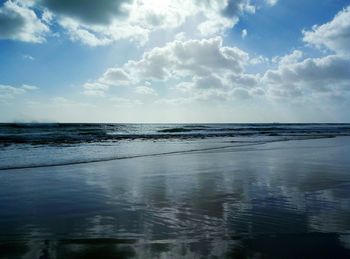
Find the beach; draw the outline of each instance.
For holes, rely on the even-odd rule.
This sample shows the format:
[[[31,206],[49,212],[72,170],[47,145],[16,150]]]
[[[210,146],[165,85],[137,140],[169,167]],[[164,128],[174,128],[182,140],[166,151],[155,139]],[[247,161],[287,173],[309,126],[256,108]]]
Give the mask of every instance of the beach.
[[[302,258],[349,258],[350,251],[350,136],[339,136],[331,138],[311,139],[238,144],[229,139],[218,144],[209,144],[188,148],[183,153],[181,144],[173,143],[174,148],[165,151],[152,155],[142,155],[107,161],[6,170],[0,170],[0,258],[95,258],[97,254],[101,258],[226,258]],[[146,146],[142,146],[140,153],[144,154]]]

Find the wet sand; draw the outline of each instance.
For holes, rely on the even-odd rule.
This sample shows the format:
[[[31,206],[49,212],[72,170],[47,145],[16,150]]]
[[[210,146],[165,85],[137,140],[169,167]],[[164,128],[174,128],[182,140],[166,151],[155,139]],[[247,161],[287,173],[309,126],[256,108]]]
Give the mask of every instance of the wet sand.
[[[0,171],[0,258],[88,258],[171,257],[198,258],[202,257],[271,258],[350,258],[350,136],[326,139],[290,141],[183,153],[176,153],[95,163],[41,168]]]

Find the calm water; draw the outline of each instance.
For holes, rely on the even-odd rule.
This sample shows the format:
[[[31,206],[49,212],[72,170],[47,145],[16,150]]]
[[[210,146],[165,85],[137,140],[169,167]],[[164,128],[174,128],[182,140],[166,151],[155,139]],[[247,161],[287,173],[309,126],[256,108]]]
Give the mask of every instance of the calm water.
[[[172,127],[165,125],[147,125],[148,131],[144,136],[130,139],[104,139],[84,140],[52,141],[58,126],[46,127],[18,127],[11,133],[8,126],[2,126],[2,137],[0,183],[0,258],[120,258],[136,257],[145,258],[165,257],[206,258],[350,258],[350,141],[348,125],[261,125],[259,129],[250,125],[224,125],[226,135],[197,136],[203,133],[173,132],[175,128],[183,128],[187,125]],[[249,135],[234,132],[233,127],[245,128],[256,133]],[[95,155],[98,159],[108,161],[88,163]],[[273,134],[261,133],[264,126]],[[219,126],[210,125],[218,133]],[[27,168],[6,170],[18,166]],[[63,165],[44,167],[45,164]],[[193,134],[189,138],[180,134]],[[64,131],[75,131],[64,127]],[[71,135],[65,132],[61,135]]]

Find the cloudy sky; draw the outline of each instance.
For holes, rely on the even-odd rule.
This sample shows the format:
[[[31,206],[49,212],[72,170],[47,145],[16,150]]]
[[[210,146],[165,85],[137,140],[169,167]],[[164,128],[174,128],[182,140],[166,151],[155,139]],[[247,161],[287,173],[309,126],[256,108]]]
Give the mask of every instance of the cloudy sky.
[[[339,0],[102,0],[0,0],[0,121],[85,122],[350,122],[350,1]]]

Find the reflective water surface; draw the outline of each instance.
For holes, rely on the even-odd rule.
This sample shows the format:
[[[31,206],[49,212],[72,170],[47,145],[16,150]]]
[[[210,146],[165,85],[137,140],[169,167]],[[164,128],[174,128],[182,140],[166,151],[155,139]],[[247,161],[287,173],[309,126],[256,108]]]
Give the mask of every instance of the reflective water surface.
[[[276,142],[250,146],[241,146],[192,152],[178,153],[86,164],[15,170],[4,170],[0,172],[0,258],[113,258],[146,257],[222,258],[350,258],[350,137],[339,137],[329,139]]]

